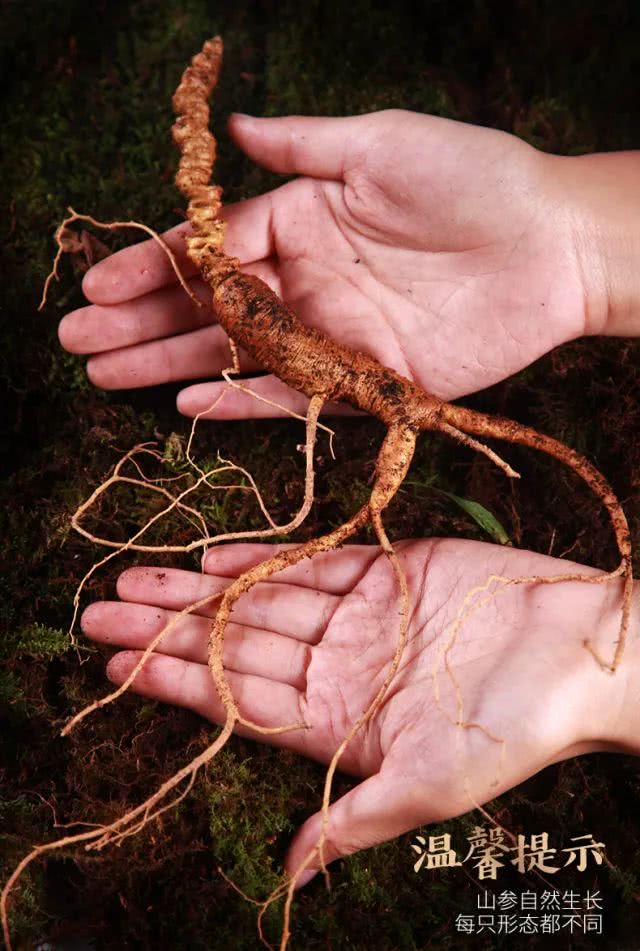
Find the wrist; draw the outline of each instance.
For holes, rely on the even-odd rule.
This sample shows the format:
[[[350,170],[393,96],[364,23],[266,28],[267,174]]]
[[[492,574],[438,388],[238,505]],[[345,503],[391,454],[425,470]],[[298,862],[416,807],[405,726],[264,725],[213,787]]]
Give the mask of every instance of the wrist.
[[[640,336],[640,151],[566,157],[546,155],[555,202],[568,214],[572,229],[576,259],[584,289],[584,335]]]

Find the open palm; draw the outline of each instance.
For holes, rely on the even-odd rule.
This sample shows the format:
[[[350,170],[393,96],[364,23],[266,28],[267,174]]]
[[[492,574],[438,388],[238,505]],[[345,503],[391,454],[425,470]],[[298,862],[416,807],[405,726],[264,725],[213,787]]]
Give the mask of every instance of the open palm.
[[[413,608],[402,662],[377,714],[344,751],[339,768],[364,780],[331,806],[326,861],[387,840],[422,824],[458,815],[508,789],[550,763],[598,747],[597,739],[608,734],[603,711],[614,721],[621,701],[582,644],[597,628],[604,648],[617,632],[616,586],[575,583],[512,587],[467,619],[443,661],[455,618],[466,593],[491,575],[558,574],[577,567],[548,557],[474,542],[442,540],[402,542],[396,547],[408,579]],[[379,689],[394,655],[398,635],[397,586],[388,562],[378,547],[350,546],[289,568],[244,595],[235,606],[225,642],[225,666],[242,715],[266,727],[304,721],[309,727],[267,739],[326,764]],[[127,570],[118,581],[119,602],[98,602],[86,610],[82,627],[90,638],[125,649],[110,661],[108,675],[118,684],[125,679],[142,650],[176,612],[204,596],[221,591],[236,576],[274,551],[272,545],[227,545],[208,554],[204,574],[143,568]],[[211,613],[184,617],[133,683],[137,692],[189,708],[217,723],[226,719],[205,660]],[[318,838],[320,817],[316,813],[299,829],[286,858],[289,871],[297,869]]]
[[[246,270],[259,274],[293,307],[303,321],[358,350],[364,350],[442,398],[451,399],[499,381],[561,343],[585,332],[586,293],[581,276],[578,223],[548,174],[549,163],[557,160],[504,133],[408,112],[392,111],[335,120],[294,117],[261,121],[235,116],[230,128],[235,139],[250,156],[270,168],[302,176],[269,193],[226,208],[228,253],[238,256]],[[61,343],[72,352],[94,354],[87,367],[93,383],[106,388],[142,386],[173,380],[213,377],[231,362],[224,334],[207,308],[198,309],[186,297],[158,246],[149,241],[111,256],[90,270],[83,287],[93,304],[64,318],[60,330]],[[273,408],[234,392],[217,407],[215,416],[242,417],[273,414]],[[182,391],[178,408],[189,416],[205,410],[214,400],[221,384],[201,384]],[[299,411],[307,401],[269,375],[252,382],[256,390]],[[182,225],[168,235],[187,273],[183,236],[188,226]],[[195,291],[206,301],[208,294],[199,279],[192,280]],[[244,357],[244,371],[260,369]]]
[[[341,119],[290,118],[263,120],[235,117],[230,127],[235,140],[253,158],[272,169],[302,176],[265,195],[226,208],[226,250],[270,283],[306,323],[357,349],[366,351],[442,398],[453,398],[502,379],[560,343],[588,331],[580,225],[548,171],[554,160],[506,134],[403,111]],[[412,611],[402,664],[377,714],[346,749],[339,766],[363,780],[331,807],[326,860],[390,839],[416,826],[468,811],[558,759],[604,746],[622,702],[582,644],[596,632],[603,653],[617,637],[616,585],[573,584],[512,587],[468,619],[445,655],[452,623],[466,593],[492,575],[557,575],[572,569],[566,562],[477,543],[415,541],[397,546],[409,583]],[[224,651],[231,686],[244,716],[267,727],[303,721],[310,727],[269,739],[326,764],[379,690],[394,655],[399,625],[396,582],[379,548],[350,546],[289,569],[243,596],[234,608]],[[116,254],[91,269],[83,285],[91,305],[64,318],[60,340],[72,352],[91,354],[87,372],[97,386],[117,388],[214,377],[230,362],[228,342],[207,308],[193,306],[157,245],[150,241]],[[120,603],[95,603],[82,618],[88,636],[124,649],[109,663],[109,677],[122,683],[145,646],[174,612],[222,587],[273,549],[233,544],[211,552],[203,574],[136,568],[120,577]],[[135,680],[136,691],[190,708],[219,723],[224,714],[206,664],[207,616],[192,616],[182,622]],[[211,416],[243,418],[274,413],[274,408],[232,389]],[[286,868],[294,872],[318,838],[321,817],[316,813],[300,828],[289,849]],[[188,386],[179,396],[180,411],[193,416],[214,403],[222,383]],[[249,384],[260,393],[300,411],[307,401],[268,375]],[[167,236],[187,274],[183,224]],[[209,299],[201,280],[191,277],[197,295]],[[245,355],[243,370],[259,371]]]

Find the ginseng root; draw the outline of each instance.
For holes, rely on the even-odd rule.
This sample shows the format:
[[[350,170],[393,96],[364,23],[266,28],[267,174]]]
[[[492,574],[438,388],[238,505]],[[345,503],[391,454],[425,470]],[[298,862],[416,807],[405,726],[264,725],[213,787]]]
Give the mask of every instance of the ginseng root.
[[[210,184],[217,144],[209,128],[208,98],[216,85],[222,60],[222,39],[209,40],[187,69],[172,101],[177,117],[171,133],[182,154],[175,183],[188,201],[187,215],[194,233],[187,240],[187,254],[211,289],[214,313],[230,338],[248,352],[266,370],[311,399],[320,395],[326,401],[343,401],[385,423],[389,432],[377,460],[378,484],[391,491],[386,504],[392,499],[411,461],[418,432],[439,431],[490,455],[512,478],[517,474],[489,449],[469,436],[495,438],[537,449],[561,461],[586,482],[608,511],[621,559],[617,573],[624,576],[622,616],[619,635],[613,658],[608,662],[594,654],[602,665],[613,673],[621,660],[629,623],[632,587],[631,539],[625,513],[606,479],[587,459],[560,442],[512,420],[489,416],[442,401],[367,355],[337,343],[301,323],[291,309],[258,277],[241,273],[238,262],[223,252],[224,223],[217,217],[221,206],[221,188]],[[380,510],[375,488],[370,501],[371,514]]]

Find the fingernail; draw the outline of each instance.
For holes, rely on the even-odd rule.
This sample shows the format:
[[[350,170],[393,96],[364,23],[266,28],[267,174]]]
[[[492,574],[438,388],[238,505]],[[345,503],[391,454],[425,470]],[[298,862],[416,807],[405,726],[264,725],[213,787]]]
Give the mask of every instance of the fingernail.
[[[318,870],[316,869],[307,869],[301,873],[296,882],[296,890],[300,889],[309,883],[317,874]]]

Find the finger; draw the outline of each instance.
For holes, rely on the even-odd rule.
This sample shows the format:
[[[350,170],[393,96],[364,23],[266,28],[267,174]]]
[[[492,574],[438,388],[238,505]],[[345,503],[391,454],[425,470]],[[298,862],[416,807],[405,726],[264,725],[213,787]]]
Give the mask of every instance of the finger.
[[[176,282],[176,273],[168,256],[156,240],[150,239],[116,252],[94,265],[84,277],[82,287],[84,295],[95,304],[110,305],[134,299]],[[271,192],[248,200],[224,207],[219,214],[227,223],[223,249],[229,255],[238,258],[243,266],[270,256],[274,252],[272,221],[273,205]],[[177,266],[184,277],[190,277],[197,271],[187,256],[185,238],[193,233],[189,222],[183,222],[160,236],[173,252]]]
[[[216,375],[233,363],[226,331],[214,324],[214,317],[209,309],[195,307],[179,286],[155,292],[133,301],[108,307],[93,305],[70,314],[60,323],[59,334],[63,346],[71,352],[96,354],[87,363],[87,374],[95,386],[105,389],[137,388],[169,382]],[[257,262],[246,269],[278,287],[279,281],[272,262]],[[255,371],[259,366],[239,349],[241,372]],[[198,282],[202,300],[210,295],[203,282]]]
[[[303,691],[306,686],[306,671],[310,661],[310,649],[308,645],[295,639],[230,621],[225,632],[223,660],[226,669],[289,684]],[[176,618],[176,613],[155,606],[117,602],[98,602],[86,608],[81,621],[83,633],[93,641],[126,649],[144,650]],[[159,644],[155,652],[206,666],[212,620],[192,613],[179,619]]]
[[[368,146],[367,132],[372,126],[372,115],[334,118],[291,116],[265,119],[236,114],[229,119],[229,131],[236,144],[251,158],[259,164],[277,172],[337,180],[343,180],[348,169],[359,163],[366,153]]]
[[[290,584],[335,595],[343,595],[350,592],[370,569],[376,560],[383,556],[379,547],[371,545],[348,545],[338,550],[319,553],[271,576],[271,580],[278,583]],[[247,570],[282,551],[290,550],[300,546],[293,544],[282,544],[276,545],[249,543],[236,543],[217,547],[208,552],[203,560],[203,571],[233,580]]]
[[[388,841],[426,822],[424,796],[421,789],[400,781],[384,770],[362,782],[344,796],[329,806],[329,822],[323,853],[326,865],[339,858]],[[304,823],[296,834],[289,848],[285,861],[286,870],[292,875],[298,872],[319,839],[322,827],[322,814],[318,811]],[[308,882],[322,865],[317,855],[307,864],[307,872],[298,881],[297,887],[301,887]]]
[[[104,305],[118,303],[146,294],[176,280],[175,272],[167,255],[154,238],[139,243],[110,255],[92,267],[85,275],[82,285],[83,293],[91,302]],[[192,276],[197,271],[187,257],[185,238],[192,233],[189,222],[183,222],[160,236],[174,254],[177,266],[185,278]]]
[[[243,266],[271,257],[275,250],[273,228],[274,198],[276,202],[279,189],[223,207],[221,215],[226,222],[224,249],[228,255],[238,258]]]
[[[232,356],[227,335],[221,327],[210,326],[176,337],[153,341],[100,354],[89,359],[86,369],[90,381],[96,386],[106,390],[144,387],[182,380],[215,375],[232,365]],[[256,364],[241,350],[241,368],[256,370]]]
[[[195,279],[189,282],[191,289],[205,306],[199,307],[194,304],[181,286],[176,285],[152,292],[134,300],[111,306],[92,305],[80,308],[66,315],[59,324],[58,335],[62,346],[70,352],[81,354],[95,354],[173,335],[180,334],[215,323],[215,319],[209,306],[211,294],[203,280]]]
[[[288,386],[272,374],[238,381],[242,389],[225,382],[200,384],[188,387],[180,392],[177,399],[177,408],[184,416],[193,417],[202,413],[202,418],[219,420],[240,419],[277,418],[293,413],[305,417],[310,403],[308,398]],[[346,404],[327,402],[323,408],[323,413],[335,415],[354,415],[355,411]],[[219,398],[226,387],[224,398]]]
[[[273,632],[313,644],[320,640],[330,618],[336,609],[340,598],[326,593],[295,586],[263,582],[253,587],[234,604],[232,618],[235,623]],[[228,587],[230,579],[211,575],[204,575],[176,569],[134,568],[122,572],[117,583],[118,596],[124,601],[152,605],[177,612],[210,595],[213,604],[199,609],[198,613],[206,617],[214,617],[217,607],[215,597]]]
[[[213,722],[220,724],[226,721],[226,712],[213,684],[208,666],[158,654],[152,654],[129,688],[135,693],[176,706],[187,708]],[[253,676],[228,671],[227,679],[241,715],[265,728],[287,726],[304,722],[301,692],[292,686]],[[309,731],[302,728],[285,733],[266,736],[245,727],[239,727],[234,731],[244,736],[303,753],[307,747],[305,734]],[[107,666],[107,677],[118,686],[124,682],[140,659],[141,654],[136,651],[125,651],[115,655]]]

